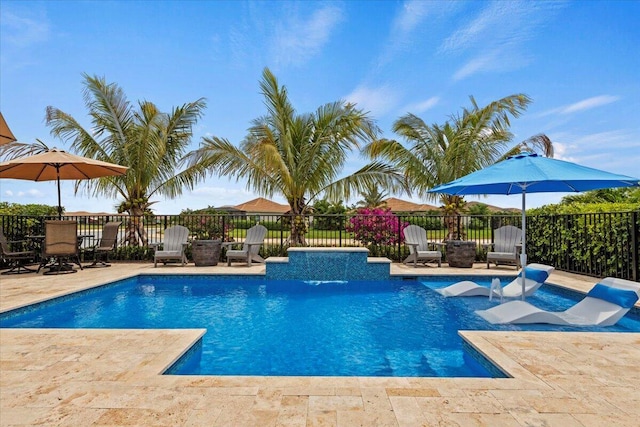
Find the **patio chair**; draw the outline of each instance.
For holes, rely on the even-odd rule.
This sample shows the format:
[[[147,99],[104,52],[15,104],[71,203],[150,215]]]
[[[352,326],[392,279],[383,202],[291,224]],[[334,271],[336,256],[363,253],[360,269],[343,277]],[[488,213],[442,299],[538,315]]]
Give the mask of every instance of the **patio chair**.
[[[428,242],[425,229],[416,225],[408,225],[403,231],[405,242],[409,249],[409,256],[402,262],[406,264],[413,261],[414,267],[420,262],[426,265],[427,262],[437,262],[439,268],[441,266],[442,252],[439,248],[441,244],[433,242]],[[430,246],[436,247],[431,251]]]
[[[82,269],[79,256],[79,251],[77,229],[77,222],[73,220],[45,220],[45,237],[43,247],[42,261],[39,266],[38,273],[44,265],[50,269],[43,274],[51,274],[74,273],[77,271],[69,264],[65,260],[72,260]],[[50,263],[53,258],[54,263]]]
[[[12,249],[19,244],[24,248],[25,241],[7,241],[7,240],[1,227],[0,230],[0,246],[1,258],[8,264],[9,270],[2,272],[3,275],[12,274],[18,274],[34,272],[37,270],[30,269],[24,266],[30,262],[35,261],[37,255],[35,250],[21,250],[17,251]]]
[[[492,251],[487,252],[487,268],[490,268],[490,263],[493,262],[497,265],[502,264],[514,264],[518,270],[521,266],[519,257],[520,247],[522,240],[522,230],[512,225],[507,225],[494,230],[494,242],[481,245],[487,250],[492,249]]]
[[[166,266],[167,261],[174,260],[180,261],[183,267],[187,262],[185,250],[188,245],[189,229],[183,226],[177,225],[166,229],[164,233],[164,242],[149,245],[156,248],[154,256],[154,268],[157,267],[157,262],[160,261]],[[160,245],[163,249],[159,249]]]
[[[435,289],[435,291],[446,297],[492,296],[507,298],[517,298],[522,297],[522,270],[515,279],[503,287],[493,290],[487,287],[468,280],[458,282],[443,288]],[[542,264],[532,263],[525,267],[525,289],[524,293],[525,297],[531,295],[544,284],[546,280],[553,271],[554,267]]]
[[[257,262],[261,263],[265,261],[259,254],[259,250],[263,243],[267,233],[267,228],[262,225],[258,224],[247,230],[247,233],[244,242],[226,242],[221,245],[226,248],[227,266],[231,265],[232,260],[239,260],[246,261],[247,265],[251,266],[252,262]],[[231,249],[235,245],[239,245],[242,244],[242,249]]]
[[[640,297],[640,283],[622,279],[607,277],[594,286],[588,293],[585,298],[568,309],[560,312],[554,312],[543,310],[525,301],[512,301],[493,307],[487,310],[477,310],[476,313],[489,322],[495,324],[524,324],[537,323],[580,326],[610,326],[615,324],[633,307]]]
[[[85,252],[92,252],[94,259],[92,264],[85,266],[87,268],[109,267],[109,253],[115,250],[117,242],[118,230],[122,222],[120,221],[116,221],[112,222],[108,222],[104,225],[99,242],[97,244],[90,248],[85,249]],[[99,261],[103,256],[104,260]]]

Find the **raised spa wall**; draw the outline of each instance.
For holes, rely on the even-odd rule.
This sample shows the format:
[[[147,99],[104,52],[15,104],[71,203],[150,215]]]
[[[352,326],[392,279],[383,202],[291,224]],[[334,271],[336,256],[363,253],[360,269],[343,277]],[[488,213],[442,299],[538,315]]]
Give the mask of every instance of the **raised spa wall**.
[[[266,280],[285,280],[294,279],[328,281],[337,280],[364,280],[368,281],[385,280],[390,279],[390,269],[391,261],[387,258],[368,258],[368,248],[348,248],[294,247],[288,249],[288,257],[270,257],[265,260],[266,266]]]

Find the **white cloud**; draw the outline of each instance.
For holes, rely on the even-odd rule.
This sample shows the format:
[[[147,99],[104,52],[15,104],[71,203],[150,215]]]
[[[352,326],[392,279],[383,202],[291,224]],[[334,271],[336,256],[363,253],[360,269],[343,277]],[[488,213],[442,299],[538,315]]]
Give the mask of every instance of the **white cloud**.
[[[201,186],[189,192],[193,195],[199,197],[205,197],[228,198],[234,198],[238,196],[243,197],[252,193],[242,189],[237,189],[222,187]]]
[[[632,132],[624,130],[616,130],[612,131],[598,132],[580,135],[564,132],[549,136],[554,142],[554,158],[577,163],[586,166],[631,176],[638,176],[636,165],[640,162],[640,143]]]
[[[586,99],[570,105],[560,109],[560,113],[565,114],[569,114],[575,112],[586,110],[609,104],[615,102],[621,98],[614,96],[604,95]]]
[[[560,160],[568,161],[572,162],[576,162],[576,158],[570,155],[570,153],[575,150],[576,146],[558,142],[554,142],[553,146],[554,148],[554,158]]]
[[[296,14],[291,14],[285,17],[282,23],[276,26],[275,33],[272,42],[274,54],[277,64],[286,65],[290,64],[297,65],[304,63],[318,54],[330,38],[332,32],[343,19],[343,13],[342,9],[332,5],[317,10],[307,19],[302,19]]]
[[[366,111],[371,112],[372,115],[379,117],[392,110],[398,101],[398,93],[393,89],[386,85],[375,88],[370,88],[362,85],[358,87],[346,97],[347,101],[357,104],[357,107]]]
[[[612,103],[617,102],[620,98],[619,96],[605,95],[588,98],[569,105],[551,109],[540,113],[537,117],[545,117],[545,116],[561,114],[566,115],[591,109],[606,105]]]
[[[7,44],[13,47],[24,48],[48,40],[50,33],[49,24],[45,19],[41,18],[35,19],[28,17],[19,16],[9,11],[3,10],[0,17],[1,36],[3,40],[3,44]]]
[[[435,96],[421,102],[410,104],[403,108],[403,112],[404,111],[410,112],[414,114],[418,114],[423,113],[437,105],[440,101],[440,97]]]
[[[566,143],[567,149],[573,149],[590,150],[596,148],[607,150],[611,148],[635,148],[640,146],[640,142],[632,131],[622,129],[614,130],[590,133],[586,134],[576,134],[568,132],[557,133],[550,136],[554,142],[554,146],[559,141],[570,141],[570,143]]]
[[[495,51],[490,53],[483,56],[478,56],[469,61],[454,74],[453,79],[456,81],[461,80],[474,74],[480,71],[484,71],[490,68],[495,68],[496,58],[497,55]]]
[[[447,55],[462,55],[468,52],[473,54],[454,75],[454,80],[460,80],[480,72],[496,71],[502,72],[521,68],[531,62],[531,58],[526,54],[523,45],[530,40],[548,23],[560,4],[555,2],[501,1],[492,1],[483,8],[476,18],[469,21],[444,40],[439,49],[440,53]]]
[[[19,189],[11,190],[5,190],[4,195],[15,200],[18,199],[41,199],[47,197],[49,194],[36,189],[31,188],[24,190]]]
[[[428,19],[432,21],[438,20],[444,18],[463,5],[459,2],[435,2],[419,0],[410,0],[403,3],[390,26],[388,40],[375,64],[382,65],[391,62],[397,55],[400,52],[407,49],[412,49],[425,43],[424,36],[425,32],[429,30]]]
[[[26,196],[32,198],[41,198],[45,196],[45,192],[44,194],[42,191],[34,189],[30,189],[26,192]]]
[[[422,23],[433,9],[434,3],[420,0],[411,0],[404,3],[399,13],[394,20],[392,24],[392,29],[393,33],[398,33],[401,35],[405,35],[411,32]]]

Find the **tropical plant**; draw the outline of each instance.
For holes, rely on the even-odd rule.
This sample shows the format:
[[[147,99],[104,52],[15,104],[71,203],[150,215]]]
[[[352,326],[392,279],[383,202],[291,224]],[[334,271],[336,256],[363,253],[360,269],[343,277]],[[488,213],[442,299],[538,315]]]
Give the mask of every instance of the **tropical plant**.
[[[40,216],[53,216],[58,214],[57,206],[53,206],[40,204],[20,204],[16,203],[0,202],[0,215],[21,216],[29,216],[33,217]]]
[[[46,121],[51,128],[51,134],[71,143],[71,149],[84,156],[129,167],[128,172],[124,176],[108,177],[81,181],[76,184],[76,193],[80,187],[94,196],[123,199],[118,206],[118,213],[127,212],[130,216],[126,241],[131,245],[148,244],[143,221],[145,214],[149,214],[154,203],[151,199],[155,196],[174,198],[181,194],[184,188],[192,188],[196,184],[199,171],[195,168],[182,168],[182,158],[192,138],[192,127],[201,116],[206,104],[203,98],[173,108],[170,113],[162,113],[156,105],[148,101],[139,101],[137,108],[130,104],[121,88],[114,83],[107,83],[104,78],[84,74],[84,101],[91,120],[91,129],[86,129],[73,117],[57,108],[47,106]]]
[[[466,209],[472,217],[469,224],[469,229],[483,229],[487,227],[489,220],[490,211],[488,206],[482,203],[478,203],[471,206],[467,206]]]
[[[442,125],[427,125],[424,120],[410,113],[399,118],[393,125],[393,130],[408,143],[408,148],[398,141],[383,139],[377,140],[365,147],[364,152],[372,158],[384,159],[391,165],[403,170],[409,186],[418,192],[419,196],[432,200],[439,197],[449,231],[447,239],[465,238],[458,233],[457,219],[465,205],[464,197],[453,195],[438,195],[426,192],[431,188],[446,183],[521,152],[539,148],[548,157],[553,157],[553,146],[551,140],[544,134],[536,135],[518,144],[510,146],[514,135],[509,131],[511,117],[519,117],[531,102],[530,98],[523,94],[515,94],[490,103],[481,108],[472,96],[470,109],[464,108],[461,114],[451,116],[449,120]]]
[[[389,194],[385,191],[380,191],[380,188],[376,185],[366,185],[364,191],[360,192],[360,195],[363,199],[357,202],[355,206],[364,207],[369,207],[373,208],[382,206],[386,204],[385,200]]]
[[[26,236],[36,234],[44,234],[43,218],[49,216],[57,216],[58,212],[57,206],[53,206],[38,204],[20,204],[16,203],[0,202],[0,216],[13,217],[12,219],[6,218],[2,225],[5,236],[10,240],[23,240]]]
[[[566,204],[581,203],[586,204],[609,203],[640,203],[640,188],[634,188],[628,187],[626,188],[622,188],[602,189],[589,191],[579,194],[574,194],[563,197],[560,204]]]
[[[354,234],[354,238],[365,245],[384,246],[394,245],[403,241],[403,235],[400,231],[404,229],[408,224],[399,220],[397,216],[391,212],[390,208],[362,208],[357,210],[355,215],[351,217],[347,225],[346,230]]]
[[[316,201],[313,206],[313,228],[320,230],[340,230],[343,226],[343,219],[347,209],[343,204],[342,201],[335,203],[330,202],[325,199],[321,199]]]
[[[265,67],[260,85],[261,92],[264,96],[267,114],[254,120],[239,148],[227,140],[219,137],[203,138],[201,147],[190,155],[190,165],[201,169],[203,174],[212,173],[246,180],[248,188],[268,198],[277,193],[285,197],[291,209],[289,213],[291,231],[288,243],[293,246],[306,245],[304,234],[308,227],[304,217],[310,210],[310,204],[322,195],[333,201],[349,199],[353,191],[362,191],[367,184],[376,184],[386,188],[398,188],[403,176],[394,172],[394,168],[374,161],[346,177],[339,177],[351,151],[360,148],[360,144],[375,139],[379,129],[368,115],[351,104],[340,101],[326,104],[311,113],[298,114],[289,99],[286,87],[280,85],[269,69]]]
[[[226,212],[218,210],[210,206],[206,208],[197,210],[185,209],[180,212],[181,223],[188,228],[191,233],[198,239],[231,241],[230,233],[233,229],[233,225],[229,219]]]
[[[35,143],[25,143],[16,141],[11,143],[0,146],[0,158],[7,160],[9,160],[43,153],[50,150],[50,148],[47,144],[37,138]]]

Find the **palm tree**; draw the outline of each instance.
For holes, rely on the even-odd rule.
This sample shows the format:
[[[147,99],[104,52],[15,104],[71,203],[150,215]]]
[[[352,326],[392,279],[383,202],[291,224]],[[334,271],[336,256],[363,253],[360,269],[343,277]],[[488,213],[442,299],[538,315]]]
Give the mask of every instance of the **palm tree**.
[[[536,135],[518,144],[511,146],[513,135],[509,130],[511,117],[519,117],[532,100],[524,94],[515,94],[490,103],[481,108],[471,96],[472,109],[463,109],[461,114],[455,115],[442,125],[434,124],[429,126],[420,118],[410,113],[399,118],[393,125],[393,130],[408,142],[408,147],[394,140],[381,139],[373,142],[363,149],[370,158],[381,158],[403,171],[411,188],[416,190],[420,196],[431,199],[439,196],[426,191],[435,186],[446,183],[504,159],[509,156],[536,148],[541,149],[547,157],[553,157],[553,146],[551,140],[544,134]],[[457,218],[466,205],[462,196],[439,195],[449,230],[448,239],[462,238],[455,226]]]
[[[357,202],[355,206],[364,207],[369,207],[373,208],[382,206],[386,204],[385,198],[389,195],[385,190],[381,191],[377,185],[367,185],[364,191],[360,192],[360,195],[363,199]]]
[[[46,143],[37,138],[35,143],[26,143],[14,141],[14,142],[0,146],[0,159],[9,160],[43,153],[52,150]]]
[[[130,104],[121,88],[113,83],[107,83],[104,78],[84,74],[84,100],[91,119],[91,129],[86,129],[72,116],[54,107],[47,107],[46,122],[51,128],[52,135],[71,142],[71,149],[84,156],[129,167],[127,175],[87,180],[76,184],[76,192],[81,185],[92,195],[123,199],[118,208],[118,212],[127,212],[130,216],[127,239],[130,245],[148,244],[143,222],[144,215],[149,213],[153,195],[174,198],[182,193],[183,188],[194,188],[199,171],[193,167],[180,170],[183,156],[192,136],[192,127],[201,116],[206,104],[203,98],[172,109],[171,113],[162,113],[152,102],[140,101],[137,109]]]
[[[293,246],[306,244],[304,236],[307,226],[304,215],[309,211],[313,200],[322,195],[333,201],[348,199],[353,191],[362,191],[366,185],[376,184],[385,187],[399,188],[402,177],[390,167],[377,162],[370,163],[349,176],[339,177],[350,151],[360,148],[360,143],[374,139],[379,131],[368,115],[351,104],[339,101],[320,106],[314,113],[298,114],[289,100],[286,87],[280,85],[269,69],[265,67],[260,85],[268,113],[254,120],[239,148],[227,140],[219,137],[204,138],[201,147],[190,155],[190,165],[201,168],[204,173],[215,173],[224,176],[246,179],[248,188],[266,197],[271,197],[276,193],[284,196],[290,205],[291,232],[289,243]]]

